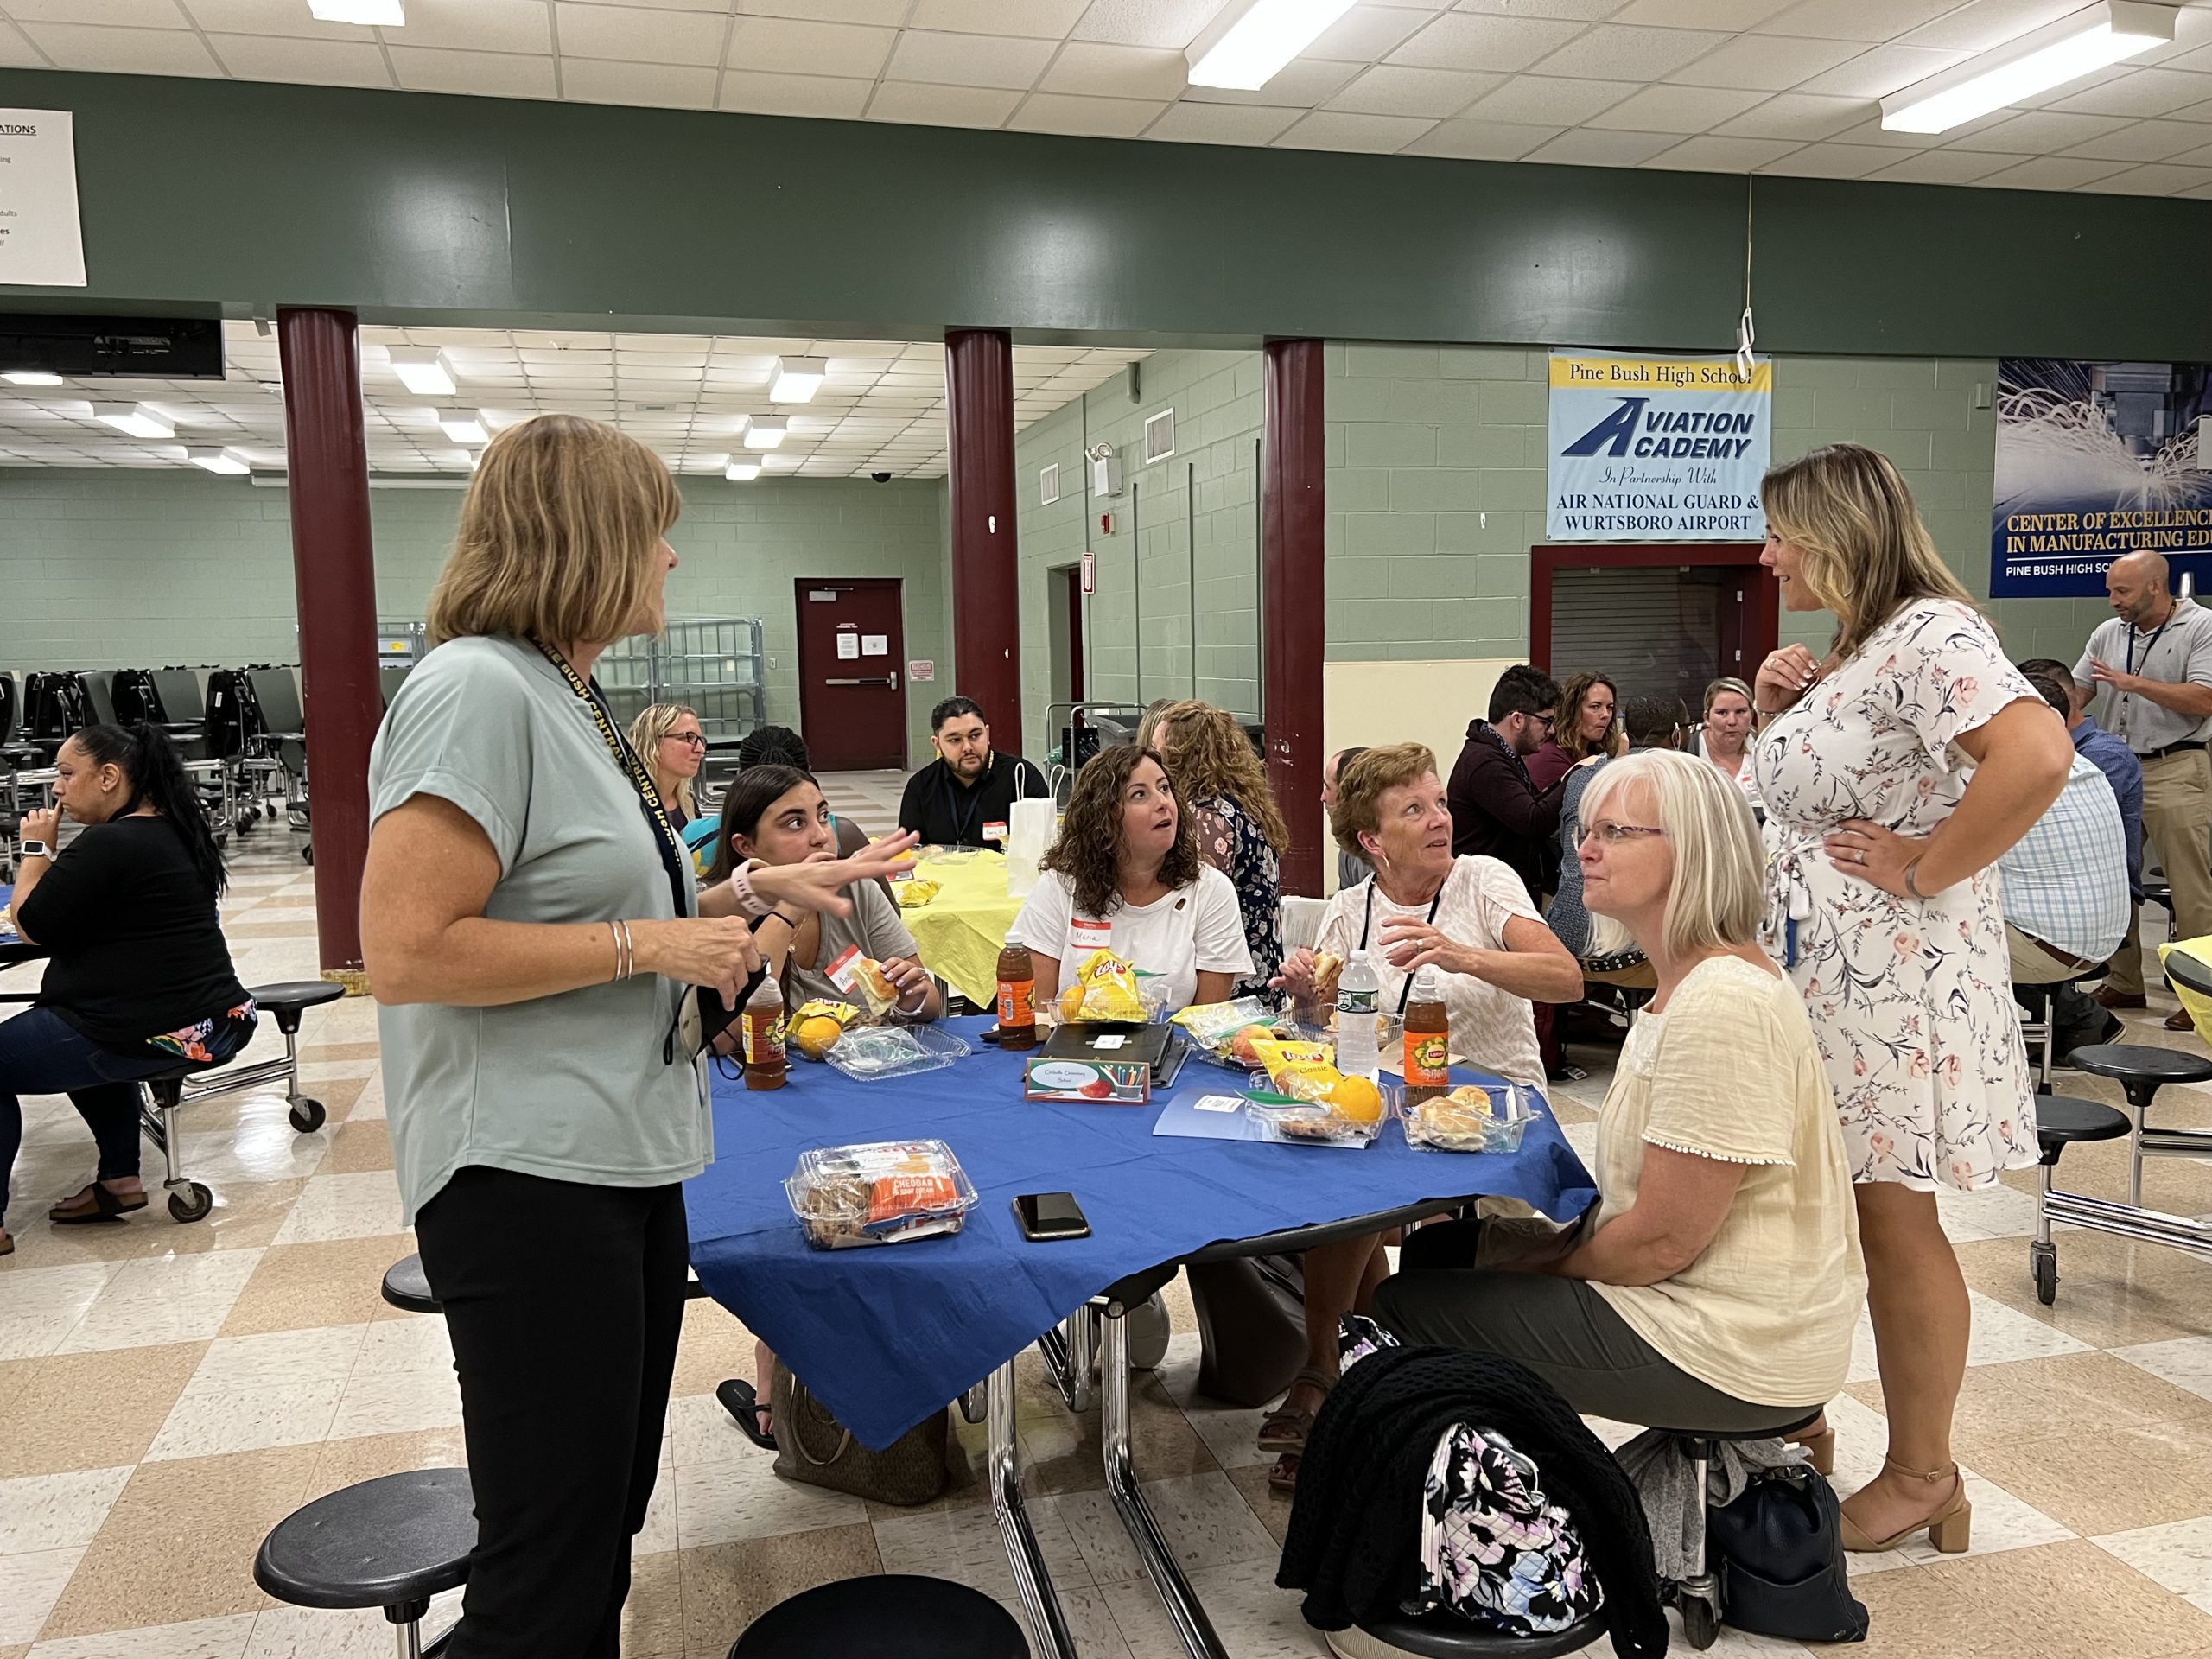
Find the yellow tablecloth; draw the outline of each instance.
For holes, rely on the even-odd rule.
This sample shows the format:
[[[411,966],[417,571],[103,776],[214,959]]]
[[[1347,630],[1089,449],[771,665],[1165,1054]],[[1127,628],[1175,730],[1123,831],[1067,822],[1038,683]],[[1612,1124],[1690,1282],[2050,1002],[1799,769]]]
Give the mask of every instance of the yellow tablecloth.
[[[978,1007],[995,1007],[997,957],[1024,901],[1007,893],[1007,863],[1003,854],[985,848],[964,862],[926,861],[917,868],[917,879],[940,883],[940,893],[925,906],[901,908],[902,918],[919,947],[924,965]]]

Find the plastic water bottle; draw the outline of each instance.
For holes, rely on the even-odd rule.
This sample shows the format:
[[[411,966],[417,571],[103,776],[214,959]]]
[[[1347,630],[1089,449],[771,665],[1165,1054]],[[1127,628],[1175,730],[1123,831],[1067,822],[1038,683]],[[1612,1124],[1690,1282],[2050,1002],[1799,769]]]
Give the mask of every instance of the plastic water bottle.
[[[1380,989],[1378,977],[1364,948],[1354,950],[1339,978],[1337,1004],[1338,1015],[1337,1070],[1346,1077],[1358,1076],[1375,1080],[1380,1067],[1376,1016]]]

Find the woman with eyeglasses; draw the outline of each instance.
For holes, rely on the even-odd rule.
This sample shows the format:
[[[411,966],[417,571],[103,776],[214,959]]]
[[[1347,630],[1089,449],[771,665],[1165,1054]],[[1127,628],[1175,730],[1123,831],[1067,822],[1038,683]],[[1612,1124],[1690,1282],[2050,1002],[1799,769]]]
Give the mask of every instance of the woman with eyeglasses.
[[[657,702],[642,710],[628,729],[629,746],[642,760],[674,828],[681,833],[698,812],[693,784],[702,766],[707,745],[697,714],[686,705]]]
[[[1303,1000],[1313,995],[1315,949],[1344,957],[1364,948],[1377,975],[1382,1011],[1402,1014],[1415,973],[1433,965],[1441,976],[1453,1051],[1475,1067],[1537,1088],[1545,1078],[1531,1001],[1570,1002],[1581,995],[1581,966],[1547,926],[1514,869],[1496,858],[1452,855],[1452,819],[1433,752],[1421,744],[1367,749],[1340,769],[1332,824],[1339,846],[1370,861],[1375,874],[1332,899],[1313,949],[1301,948],[1287,961],[1276,986]],[[1289,1487],[1313,1419],[1337,1375],[1337,1322],[1345,1312],[1363,1311],[1388,1269],[1380,1235],[1309,1250],[1305,1256],[1305,1294],[1310,1354],[1282,1406],[1261,1425],[1259,1447],[1281,1454],[1270,1484]]]

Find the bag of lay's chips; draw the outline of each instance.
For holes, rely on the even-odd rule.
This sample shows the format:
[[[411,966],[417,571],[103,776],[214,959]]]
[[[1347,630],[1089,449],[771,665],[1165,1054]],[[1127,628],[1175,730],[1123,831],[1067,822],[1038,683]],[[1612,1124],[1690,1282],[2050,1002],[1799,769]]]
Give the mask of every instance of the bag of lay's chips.
[[[1326,1044],[1294,1041],[1269,1041],[1260,1039],[1250,1045],[1267,1071],[1270,1087],[1280,1094],[1300,1100],[1321,1100],[1344,1078],[1332,1063],[1332,1051]]]
[[[1145,1024],[1151,1019],[1154,1004],[1139,990],[1139,973],[1132,963],[1109,950],[1102,949],[1091,952],[1077,967],[1077,984],[1063,995],[1059,1010],[1062,1020],[1107,1023]]]

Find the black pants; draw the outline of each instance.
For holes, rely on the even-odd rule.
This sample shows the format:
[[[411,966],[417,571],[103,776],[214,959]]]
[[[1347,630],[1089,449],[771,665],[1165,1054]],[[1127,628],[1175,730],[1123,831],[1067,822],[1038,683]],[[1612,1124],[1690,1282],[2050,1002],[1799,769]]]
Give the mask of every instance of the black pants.
[[[654,1484],[682,1319],[689,1240],[680,1187],[620,1188],[571,1183],[474,1166],[462,1169],[420,1212],[416,1228],[427,1279],[443,1311],[455,1356],[479,1533],[451,1659],[617,1659],[621,1611],[630,1586],[632,1538],[641,1529]]]
[[[1547,1274],[1471,1268],[1477,1223],[1459,1222],[1422,1227],[1408,1235],[1398,1274],[1384,1281],[1376,1294],[1374,1315],[1380,1325],[1408,1344],[1452,1346],[1504,1355],[1523,1363],[1549,1382],[1579,1412],[1637,1425],[1735,1433],[1793,1424],[1814,1415],[1814,1409],[1749,1403],[1714,1388],[1674,1364],[1638,1335],[1587,1281]]]
[[[98,1179],[109,1180],[140,1173],[140,1090],[136,1080],[175,1071],[178,1057],[127,1056],[92,1041],[50,1008],[35,1007],[0,1023],[0,1223],[3,1223],[9,1199],[10,1179],[21,1141],[20,1094],[67,1093],[92,1131],[99,1148]]]

